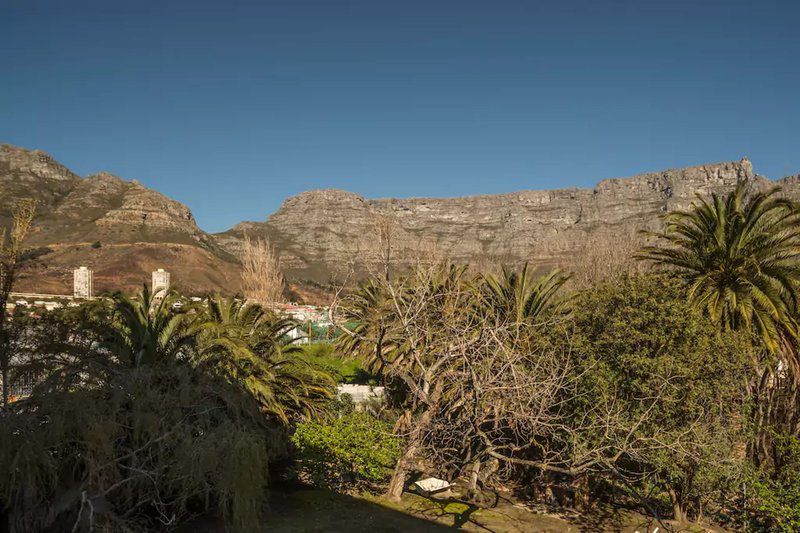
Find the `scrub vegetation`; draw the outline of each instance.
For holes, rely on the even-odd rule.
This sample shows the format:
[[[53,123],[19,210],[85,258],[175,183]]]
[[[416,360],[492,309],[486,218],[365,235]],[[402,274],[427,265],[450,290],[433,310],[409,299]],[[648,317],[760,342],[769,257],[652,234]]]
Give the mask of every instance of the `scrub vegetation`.
[[[362,495],[382,493],[395,511],[412,512],[420,496],[403,495],[419,476],[434,476],[455,484],[450,495],[417,507],[425,517],[439,510],[463,528],[505,499],[534,509],[573,512],[589,530],[602,528],[588,518],[600,509],[645,516],[665,530],[692,523],[755,531],[792,531],[800,527],[800,360],[798,356],[800,268],[800,208],[776,191],[756,192],[742,185],[728,195],[701,199],[689,210],[668,215],[663,228],[616,273],[538,272],[526,264],[481,271],[440,260],[422,262],[400,275],[391,271],[391,239],[386,238],[386,267],[356,287],[342,288],[332,303],[330,315],[339,331],[334,344],[299,345],[287,334],[298,325],[260,305],[234,298],[212,297],[192,304],[174,292],[155,298],[146,288],[132,297],[121,294],[52,312],[16,310],[0,327],[5,404],[0,417],[0,504],[10,531],[167,530],[199,516],[219,519],[232,531],[262,531],[287,521],[274,508],[292,500],[292,481],[343,506],[372,505]],[[26,203],[3,244],[5,301],[11,288],[24,233],[30,223]],[[357,404],[335,394],[340,383],[383,386],[383,401]],[[22,382],[32,384],[24,398],[9,395]]]

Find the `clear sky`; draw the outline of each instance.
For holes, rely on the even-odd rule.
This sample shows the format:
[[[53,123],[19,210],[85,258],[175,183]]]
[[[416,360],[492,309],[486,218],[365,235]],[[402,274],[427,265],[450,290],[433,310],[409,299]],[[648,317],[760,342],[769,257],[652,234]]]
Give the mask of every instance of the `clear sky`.
[[[262,220],[288,196],[312,188],[344,188],[370,197],[445,196],[592,185],[599,179],[749,156],[758,172],[773,178],[800,171],[800,1],[682,0],[656,1],[414,0],[155,1],[5,0],[0,9],[0,142],[43,149],[81,175],[104,170],[145,183],[190,206],[204,230],[220,231],[244,219]]]

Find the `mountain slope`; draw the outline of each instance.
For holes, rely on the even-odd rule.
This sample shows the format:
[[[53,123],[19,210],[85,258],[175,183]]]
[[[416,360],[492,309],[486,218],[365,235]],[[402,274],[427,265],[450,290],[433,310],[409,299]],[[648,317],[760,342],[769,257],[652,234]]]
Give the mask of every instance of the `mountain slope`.
[[[290,276],[321,281],[334,277],[377,269],[381,248],[380,228],[390,228],[393,264],[408,265],[427,255],[446,257],[461,263],[533,261],[537,265],[568,265],[599,240],[638,239],[640,229],[658,229],[662,213],[689,206],[696,196],[731,190],[742,179],[761,189],[774,183],[755,174],[749,161],[740,161],[705,165],[600,181],[592,190],[577,188],[455,198],[365,199],[355,194],[337,190],[309,191],[288,199],[264,222],[246,222],[216,236],[220,244],[235,253],[244,234],[268,236],[281,252],[282,260]],[[797,180],[785,179],[788,194],[797,196],[800,190]]]
[[[34,197],[38,203],[36,224],[28,242],[39,249],[36,260],[29,264],[20,279],[17,289],[40,292],[67,293],[71,291],[71,273],[76,266],[85,265],[95,269],[95,290],[131,290],[150,280],[151,270],[162,267],[172,271],[175,284],[191,292],[217,291],[236,292],[239,288],[239,266],[234,257],[220,248],[212,238],[198,227],[187,207],[133,181],[127,181],[108,173],[99,173],[82,179],[55,161],[46,153],[2,145],[0,149],[0,216],[7,223],[15,198]]]
[[[311,190],[285,200],[281,207],[264,222],[244,222],[223,233],[210,235],[199,229],[188,207],[140,184],[104,172],[81,178],[45,153],[4,145],[0,147],[0,221],[7,222],[15,197],[35,197],[39,203],[39,215],[29,243],[40,250],[20,280],[19,290],[66,293],[71,290],[72,269],[83,264],[94,268],[96,290],[133,290],[149,280],[154,268],[170,269],[176,285],[191,293],[214,291],[233,293],[240,289],[239,263],[235,258],[240,252],[244,235],[267,237],[276,248],[288,279],[324,282],[379,270],[387,234],[391,243],[391,265],[398,268],[432,258],[447,258],[460,263],[512,263],[529,260],[538,266],[571,265],[593,248],[640,238],[638,230],[659,228],[663,213],[688,207],[697,195],[730,190],[742,180],[759,189],[782,185],[786,195],[800,200],[800,175],[773,182],[754,173],[750,161],[726,162],[604,180],[591,189],[575,188],[453,198],[366,199],[356,194],[338,190]]]

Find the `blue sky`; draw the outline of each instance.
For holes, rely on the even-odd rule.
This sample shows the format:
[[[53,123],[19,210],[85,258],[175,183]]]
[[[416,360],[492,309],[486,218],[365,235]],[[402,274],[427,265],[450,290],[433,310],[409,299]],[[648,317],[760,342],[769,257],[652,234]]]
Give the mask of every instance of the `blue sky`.
[[[749,156],[758,172],[774,178],[800,171],[800,1],[577,1],[297,0],[238,2],[192,0],[118,2],[10,0],[0,14],[0,142],[43,149],[81,175],[104,170],[145,183],[190,206],[204,230],[221,231],[244,219],[262,220],[288,196],[312,188],[342,188],[370,196],[445,196],[592,185],[599,179]]]

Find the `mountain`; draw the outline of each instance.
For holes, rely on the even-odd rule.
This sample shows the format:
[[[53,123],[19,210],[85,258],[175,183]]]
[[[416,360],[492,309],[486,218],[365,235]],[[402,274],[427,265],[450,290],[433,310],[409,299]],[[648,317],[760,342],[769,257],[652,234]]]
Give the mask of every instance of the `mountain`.
[[[176,285],[190,292],[221,290],[236,292],[239,288],[239,266],[236,259],[217,245],[214,239],[199,228],[187,207],[135,181],[129,181],[105,172],[81,178],[43,152],[2,145],[0,149],[0,221],[8,222],[13,204],[17,198],[30,197],[37,199],[37,219],[28,243],[35,248],[36,259],[22,272],[17,290],[50,293],[67,293],[71,291],[73,269],[83,264],[95,270],[95,291],[116,290],[131,290],[149,281],[152,270],[162,267],[172,271]]]
[[[460,263],[492,262],[509,263],[529,261],[541,266],[569,266],[588,249],[599,244],[628,239],[639,239],[639,229],[658,229],[663,213],[689,206],[696,196],[730,190],[742,179],[761,189],[777,185],[784,186],[788,195],[800,198],[800,183],[797,177],[774,182],[755,174],[749,160],[736,161],[602,180],[592,189],[575,188],[453,198],[367,199],[352,193],[338,190],[309,191],[288,199],[264,222],[244,222],[217,236],[219,244],[235,254],[239,248],[244,234],[267,237],[274,243],[290,276],[320,280],[379,269],[382,232],[390,234],[392,263],[399,265],[411,264],[428,254],[446,257]]]
[[[782,186],[787,196],[800,200],[800,175],[773,181],[755,174],[749,160],[711,164],[603,180],[591,189],[574,188],[452,198],[366,199],[354,193],[338,190],[314,190],[286,199],[277,211],[261,222],[243,222],[225,232],[211,235],[198,228],[189,208],[137,183],[103,172],[84,177],[78,176],[43,152],[4,145],[0,147],[0,222],[6,223],[15,198],[34,197],[40,203],[35,230],[29,239],[36,256],[19,281],[18,290],[65,293],[71,290],[72,269],[83,264],[95,269],[95,290],[132,290],[148,280],[155,267],[171,270],[175,284],[189,292],[221,291],[232,294],[240,289],[238,256],[245,235],[268,238],[277,250],[288,279],[324,283],[379,270],[389,248],[392,267],[401,267],[439,256],[461,263],[512,263],[529,260],[538,266],[569,266],[593,248],[639,240],[639,229],[658,229],[663,213],[688,207],[697,196],[730,190],[742,180],[759,189]]]

